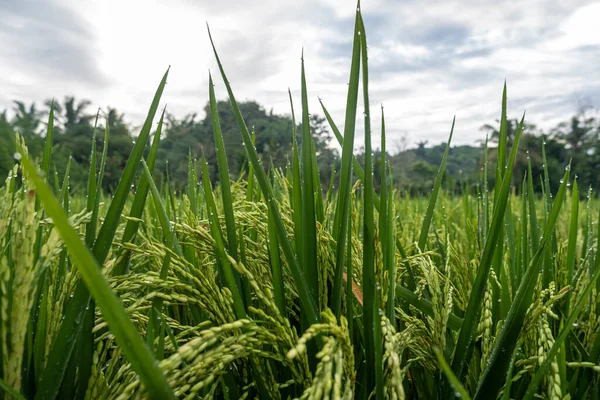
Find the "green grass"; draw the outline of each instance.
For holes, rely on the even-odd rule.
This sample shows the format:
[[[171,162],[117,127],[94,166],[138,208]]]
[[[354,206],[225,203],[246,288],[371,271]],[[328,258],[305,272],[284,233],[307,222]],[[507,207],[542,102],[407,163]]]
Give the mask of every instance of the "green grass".
[[[226,75],[227,55],[219,59],[217,38],[210,37],[223,85],[209,77],[208,93],[219,174],[218,186],[209,181],[207,160],[189,155],[188,189],[177,196],[168,184],[157,184],[153,178],[164,115],[156,116],[169,71],[163,75],[116,192],[110,199],[100,191],[111,133],[106,131],[101,160],[92,152],[86,196],[70,193],[68,169],[64,177],[51,176],[53,113],[49,118],[46,147],[41,160],[32,160],[17,132],[18,161],[0,196],[0,398],[51,399],[199,398],[426,399],[598,398],[600,394],[600,312],[597,294],[600,289],[600,204],[595,198],[584,199],[568,164],[562,176],[532,176],[530,167],[523,182],[513,182],[512,173],[524,120],[509,148],[507,137],[507,90],[505,85],[500,108],[501,126],[496,166],[484,164],[479,195],[454,195],[444,188],[445,163],[458,117],[449,123],[450,136],[430,197],[413,199],[394,189],[386,157],[380,157],[381,182],[373,182],[374,159],[371,126],[381,126],[381,150],[387,146],[384,114],[370,112],[367,34],[359,7],[356,11],[345,118],[342,132],[321,101],[322,108],[341,148],[340,182],[323,196],[315,149],[308,127],[310,89],[305,82],[311,61],[302,59],[299,68],[302,131],[283,132],[294,140],[289,168],[265,170],[254,147],[254,136],[246,125]],[[248,161],[247,173],[236,179],[230,176],[219,120],[216,96],[227,93],[235,114]],[[353,154],[355,133],[364,128],[365,158],[361,161]],[[497,187],[491,188],[485,180],[488,168],[495,168]],[[534,179],[545,183],[542,197],[532,191]],[[359,94],[364,108],[362,125],[356,120]],[[549,181],[560,181],[559,191],[551,194]],[[289,105],[295,119],[292,94]]]

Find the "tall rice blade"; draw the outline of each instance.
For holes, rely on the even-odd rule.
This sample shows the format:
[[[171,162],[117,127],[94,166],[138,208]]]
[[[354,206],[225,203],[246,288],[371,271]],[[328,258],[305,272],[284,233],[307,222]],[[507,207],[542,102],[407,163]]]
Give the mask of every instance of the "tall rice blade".
[[[302,162],[301,166],[302,178],[302,202],[301,206],[302,214],[302,229],[303,245],[302,266],[303,272],[314,302],[318,310],[320,310],[319,294],[319,274],[317,260],[316,233],[315,202],[315,193],[313,171],[312,152],[308,102],[305,73],[304,60],[302,55],[301,62],[301,81],[302,103],[302,147],[301,152]],[[297,211],[299,205],[295,205]]]
[[[77,350],[71,355],[71,359],[68,363],[67,374],[66,374],[59,391],[59,398],[70,398],[76,396],[81,399],[85,395],[91,370],[93,353],[93,337],[91,334],[86,341],[81,340],[77,340]],[[69,157],[61,189],[59,193],[59,199],[62,199],[63,208],[67,217],[70,212],[69,188],[71,157]],[[87,329],[90,333],[93,328],[95,316],[95,305],[92,299],[89,309],[86,312],[83,320],[82,329]],[[59,272],[57,279],[63,281],[68,261],[67,254],[67,250],[62,250],[59,262]],[[77,391],[75,391],[75,376],[77,376]],[[87,237],[86,236],[86,247],[91,248],[87,243]],[[45,355],[45,348],[42,354]],[[77,375],[74,373],[77,369]]]
[[[219,173],[219,184],[221,189],[224,212],[227,230],[227,246],[229,254],[235,259],[238,260],[237,249],[237,235],[233,210],[233,201],[231,193],[229,170],[219,118],[217,105],[212,78],[209,72],[209,90],[210,106],[213,130]]]
[[[161,199],[159,191],[152,177],[152,173],[146,162],[142,159],[141,163],[143,172],[154,201],[154,205],[158,215],[158,219],[162,229],[166,246],[179,256],[183,258],[183,253],[176,235],[170,221],[167,216],[166,209]],[[161,279],[166,279],[168,274],[168,270],[166,271],[161,271],[160,275]]]
[[[523,180],[522,191],[521,225],[521,256],[520,263],[518,263],[519,271],[518,270],[517,284],[520,283],[526,267],[529,263],[529,244],[528,225],[527,202],[528,197],[527,186],[527,176],[525,176]]]
[[[198,203],[196,185],[197,187],[197,173],[195,164],[195,160],[192,159],[191,149],[188,149],[188,179],[187,192],[191,207],[192,212],[197,216],[198,214]]]
[[[45,179],[49,178],[50,165],[51,161],[53,140],[54,124],[54,98],[51,103],[50,109],[48,117],[43,156],[42,161],[42,165],[41,170]],[[35,204],[35,210],[38,211],[39,210],[40,200],[36,197]]]
[[[373,180],[373,172],[368,85],[368,70],[366,34],[360,11],[358,15],[361,38],[360,42],[361,48],[364,106],[365,144],[365,166],[363,224],[363,312],[367,381],[366,392],[370,393],[375,386],[376,396],[381,399],[384,393],[383,382],[382,348],[381,319],[379,311],[379,292],[377,288],[377,279],[375,273],[375,230],[373,197],[374,193]]]
[[[579,199],[577,179],[575,178],[574,180],[571,199],[571,211],[569,232],[567,252],[566,268],[567,270],[567,284],[572,288],[575,264],[577,242],[578,230],[578,221]],[[571,291],[566,295],[565,304],[565,316],[568,316],[570,307]]]
[[[444,373],[450,384],[455,393],[455,397],[465,400],[470,400],[471,398],[469,394],[460,381],[454,374],[452,370],[446,361],[443,354],[442,350],[436,347],[434,350],[440,368]]]
[[[539,231],[537,219],[537,212],[536,207],[535,194],[533,186],[533,181],[531,161],[528,155],[527,187],[529,210],[530,225],[531,235],[530,233],[531,240],[531,244],[532,252],[536,252],[539,246]]]
[[[467,360],[467,351],[471,343],[477,324],[480,308],[496,248],[504,222],[504,215],[506,210],[509,197],[513,168],[508,168],[503,178],[494,207],[492,220],[488,237],[485,243],[484,249],[480,259],[480,263],[475,280],[473,284],[459,336],[455,346],[452,364],[452,369],[457,376],[461,377]],[[518,146],[523,126],[524,115],[517,130],[510,156],[509,165],[513,166],[516,158]]]
[[[102,149],[102,156],[100,159],[100,168],[95,186],[96,193],[92,197],[94,200],[91,211],[92,211],[92,215],[90,223],[86,227],[85,237],[87,246],[91,249],[96,237],[96,231],[98,224],[98,214],[100,210],[100,199],[102,196],[102,181],[104,178],[104,172],[108,155],[108,139],[109,135],[108,124],[108,119],[104,131],[104,145]],[[91,164],[89,168],[92,168]]]
[[[552,202],[552,197],[549,180],[548,165],[545,148],[546,143],[543,139],[542,146],[543,178],[544,195],[545,215],[545,220],[548,220],[548,215]],[[550,283],[554,278],[552,250],[549,246],[544,255],[543,273],[542,271],[543,278],[542,280],[543,288],[547,288]]]
[[[343,149],[344,143],[344,137],[341,133],[321,99],[319,99],[322,109],[329,124],[339,144]],[[352,155],[352,164],[353,172],[355,172],[359,180],[364,181],[364,171],[358,160],[355,155]],[[380,202],[379,196],[375,192],[374,199],[374,205],[378,211],[380,207],[379,201]]]
[[[307,315],[307,320],[311,323],[316,323],[320,321],[320,317],[317,306],[312,299],[311,291],[304,277],[299,263],[295,256],[279,211],[276,206],[274,196],[265,172],[260,163],[257,152],[252,143],[250,135],[240,110],[236,101],[234,95],[219,58],[209,30],[209,36],[213,49],[222,77],[227,89],[230,100],[243,140],[247,155],[254,167],[254,172],[268,205],[273,207],[272,208],[279,241],[293,276],[298,292],[303,312]]]
[[[297,144],[297,134],[295,117],[293,103],[290,90],[288,89],[291,110],[292,124],[292,191],[292,198],[291,205],[293,214],[292,216],[294,224],[294,240],[295,248],[299,263],[303,266],[303,261],[302,257],[304,253],[303,247],[302,224],[302,209],[301,205],[302,201],[302,191],[300,165]]]
[[[273,290],[276,303],[283,317],[287,318],[286,304],[285,299],[285,291],[283,279],[282,265],[281,264],[277,234],[272,211],[268,209],[268,234],[269,242],[268,240],[269,255],[272,277]]]
[[[324,221],[325,216],[325,212],[323,198],[323,189],[321,185],[321,181],[319,168],[317,160],[315,143],[313,138],[311,136],[311,155],[313,175],[313,184],[315,196],[315,211],[316,221],[322,224]]]
[[[431,195],[430,195],[426,213],[424,218],[419,237],[418,248],[422,251],[424,251],[428,236],[429,230],[433,216],[434,209],[441,186],[442,181],[445,171],[446,162],[449,151],[455,124],[455,116],[453,120],[450,134],[442,159],[440,166],[438,170]]]
[[[544,361],[535,373],[527,390],[524,397],[525,400],[531,400],[534,396],[537,390],[537,388],[545,377],[553,359],[557,356],[558,352],[576,324],[577,317],[589,301],[589,297],[595,287],[599,277],[600,277],[600,268],[597,268],[582,292],[580,292],[578,301],[564,324],[555,341],[552,347],[545,356]],[[581,388],[586,389],[587,387],[580,386]]]
[[[215,242],[215,249],[217,257],[222,269],[223,276],[223,280],[231,292],[233,299],[233,307],[237,318],[241,319],[246,317],[246,313],[244,303],[241,294],[241,285],[236,279],[233,268],[226,252],[219,223],[217,211],[213,196],[212,186],[209,178],[208,167],[203,154],[202,157],[202,168],[204,191],[209,217],[211,233]]]
[[[148,181],[145,174],[141,175],[138,186],[136,191],[129,215],[130,219],[127,222],[122,238],[121,243],[125,244],[131,242],[136,235],[139,225],[139,221],[142,215],[145,206],[149,188]],[[146,161],[147,166],[151,173],[153,173],[162,132],[163,120],[164,122],[165,109],[163,109]],[[113,270],[113,275],[119,275],[127,272],[131,253],[132,252],[126,250],[121,253],[118,263]],[[165,206],[168,218],[170,219],[168,214],[169,208],[169,203]],[[166,187],[169,188],[169,180],[167,179]],[[170,200],[170,196],[166,196],[166,201]]]
[[[35,382],[38,383],[43,372],[44,358],[45,356],[48,313],[47,305],[48,289],[49,284],[46,272],[43,270],[38,287],[40,292],[34,302],[38,311],[37,318],[34,318],[36,308],[31,309],[34,310],[28,327],[28,333],[29,337],[26,343],[27,360],[33,358],[33,362]],[[63,208],[68,217],[69,211],[69,181],[71,165],[71,157],[69,157],[65,168],[65,172],[62,185],[57,198],[62,202]],[[65,250],[62,250],[59,259],[58,271],[55,284],[60,284],[64,279],[66,272],[67,255]],[[42,239],[42,226],[37,231],[38,238]],[[29,345],[33,339],[33,352],[31,352]],[[46,175],[41,175],[44,179]],[[72,385],[75,383],[68,383]]]
[[[335,178],[336,172],[337,158],[334,158],[333,162],[332,163],[331,174],[325,202],[325,208],[327,209],[329,206],[331,202],[333,195]]]
[[[87,195],[86,209],[89,213],[93,211],[96,201],[97,175],[96,167],[97,169],[96,154],[96,128],[100,110],[97,111],[95,126],[93,132],[88,176]],[[86,245],[90,248],[92,247],[96,231],[97,221],[91,219],[89,223],[86,226]],[[106,141],[105,146],[106,148]]]
[[[71,168],[72,157],[69,157],[66,165],[65,172],[62,183],[61,189],[58,195],[58,199],[62,201],[63,208],[68,217],[70,212],[69,201],[70,172]]]
[[[144,343],[124,308],[104,277],[97,261],[90,251],[81,240],[75,229],[70,225],[66,215],[60,204],[54,196],[51,190],[38,173],[26,154],[22,154],[22,165],[29,178],[34,185],[47,214],[51,217],[65,244],[74,263],[81,275],[82,280],[93,296],[103,313],[103,316],[121,349],[145,386],[150,396],[157,399],[174,399],[175,397],[166,379],[152,355]],[[49,368],[55,368],[53,364],[47,364]],[[37,397],[44,392],[38,391]]]
[[[600,364],[600,335],[596,334],[593,344],[588,356],[583,355],[582,359],[587,359],[587,361],[596,365]],[[574,398],[583,398],[586,390],[588,389],[589,383],[596,371],[591,371],[587,369],[581,373],[582,374],[576,395]],[[594,271],[598,271],[600,268],[600,256],[597,252],[594,262]],[[598,220],[598,227],[596,241],[597,239],[597,244],[596,248],[600,250],[600,214]],[[582,262],[579,271],[583,269],[584,262]],[[571,281],[572,288],[576,282]],[[569,336],[572,340],[573,335]],[[575,191],[575,184],[573,189]],[[583,243],[586,243],[585,239]]]
[[[26,360],[30,360],[33,355],[35,359],[38,347],[45,348],[45,343],[47,310],[41,307],[46,307],[46,301],[48,285],[47,278],[47,273],[44,269],[38,282],[31,309],[34,310],[31,314],[27,335],[28,339],[26,343]],[[41,172],[45,180],[49,181],[50,175],[49,175],[52,151],[54,124],[54,100],[52,100],[49,113],[46,132]],[[43,243],[42,242],[44,227],[40,225],[36,233],[36,239],[34,251],[36,261],[40,256]],[[42,364],[40,359],[40,355],[37,355],[37,362],[34,358],[34,374],[37,378],[41,372]],[[38,213],[40,206],[40,200],[36,196],[34,206],[34,210]],[[24,383],[28,387],[28,375],[24,374]],[[36,310],[39,310],[39,315],[36,315]],[[34,326],[36,327],[34,336]],[[0,350],[0,360],[2,353]],[[31,347],[32,341],[34,348]],[[0,376],[2,376],[1,371],[0,367]]]
[[[248,174],[248,178],[246,194],[246,202],[250,202],[254,201],[254,180],[255,182],[254,175],[255,177],[254,171],[254,167],[252,163],[250,163],[248,169],[249,170]],[[252,144],[255,147],[256,141],[255,133],[253,130],[251,138]],[[295,121],[292,129],[293,129],[294,133],[295,138]],[[293,110],[292,106],[292,118],[294,122]],[[291,96],[290,99],[291,101]]]
[[[16,391],[10,386],[9,386],[7,382],[0,378],[0,390],[1,390],[8,394],[9,398],[12,398],[16,400],[26,400],[26,398],[20,393]]]
[[[484,161],[483,172],[482,185],[483,189],[482,198],[483,229],[483,243],[487,242],[487,238],[489,230],[489,201],[488,194],[489,196],[488,181],[488,136],[486,135],[484,150]]]
[[[148,115],[132,150],[113,198],[105,216],[105,221],[101,227],[94,245],[94,254],[100,263],[103,263],[110,249],[111,244],[119,222],[119,218],[121,214],[144,152],[152,126],[152,122],[155,116],[165,86],[169,71],[168,69],[162,78],[151,105]]]
[[[74,347],[76,339],[82,330],[82,324],[86,310],[89,305],[90,293],[84,282],[79,282],[72,297],[71,301],[68,305],[56,339],[49,354],[46,365],[52,368],[46,367],[36,395],[36,399],[54,399],[57,394]],[[102,265],[107,256],[119,223],[119,220],[145,148],[153,120],[165,86],[168,73],[167,69],[160,83],[155,95],[145,122],[127,163],[116,191],[99,232],[92,251],[96,260],[97,265]],[[84,335],[88,337],[93,333],[87,330]]]
[[[355,296],[353,291],[354,275],[353,269],[352,248],[352,221],[350,218],[347,230],[347,239],[346,250],[347,252],[345,260],[346,276],[346,289],[345,293],[346,307],[346,317],[348,322],[349,336],[354,341],[354,300]]]
[[[396,281],[395,272],[395,254],[393,228],[394,223],[393,196],[393,192],[391,183],[391,179],[386,171],[386,145],[385,122],[384,110],[382,105],[381,110],[381,155],[380,164],[381,176],[380,191],[381,195],[380,200],[379,225],[380,233],[380,239],[382,244],[383,264],[388,274],[388,297],[386,307],[386,314],[391,323],[395,326],[395,285]]]
[[[360,30],[359,26],[360,2],[356,12],[350,74],[347,98],[344,131],[344,139],[340,142],[342,146],[342,153],[339,191],[338,189],[336,208],[334,218],[334,226],[333,235],[336,240],[336,264],[333,282],[333,290],[330,303],[335,316],[339,318],[341,314],[343,283],[343,274],[345,263],[345,256],[346,232],[349,225],[352,182],[352,166],[356,118],[360,65]]]
[[[237,232],[233,209],[233,200],[231,192],[230,175],[222,132],[220,124],[217,104],[212,77],[209,72],[209,99],[212,123],[217,159],[219,174],[219,184],[222,195],[222,202],[226,225],[227,235],[227,246],[228,252],[237,262],[238,256]],[[232,270],[240,291],[249,292],[249,287],[244,288],[241,286],[248,286],[247,280],[242,280],[237,270]]]
[[[248,265],[246,255],[246,248],[244,232],[244,227],[240,225],[239,232],[239,241],[240,255],[240,259],[243,265]],[[253,306],[252,300],[251,289],[249,284],[244,284],[243,280],[242,289],[243,289],[244,301],[246,308]]]
[[[546,224],[540,246],[533,257],[514,297],[507,316],[495,341],[493,349],[475,395],[475,399],[495,398],[502,387],[504,380],[498,377],[504,378],[511,358],[522,328],[526,313],[532,301],[532,296],[538,277],[539,267],[546,247],[551,240],[553,230],[565,197],[570,170],[567,169]],[[505,177],[509,176],[508,172]]]
[[[165,207],[161,199],[160,194],[153,179],[150,169],[143,159],[142,164],[144,175],[153,197],[154,204],[163,233],[164,244],[182,258],[183,256],[181,249],[174,230],[167,216]],[[149,321],[147,330],[147,334],[151,339],[148,344],[153,346],[153,340],[155,333],[160,331],[161,328],[158,316],[162,315],[163,299],[157,296],[153,298]],[[166,281],[170,265],[171,253],[166,253],[160,273],[160,278]],[[155,356],[159,359],[163,358],[162,350],[156,349]]]

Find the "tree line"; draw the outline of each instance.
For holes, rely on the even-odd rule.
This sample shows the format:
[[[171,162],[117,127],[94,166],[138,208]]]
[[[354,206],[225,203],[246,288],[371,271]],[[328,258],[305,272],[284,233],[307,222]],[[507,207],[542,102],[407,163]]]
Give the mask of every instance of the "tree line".
[[[73,192],[85,187],[95,129],[98,158],[104,146],[104,131],[107,126],[109,133],[107,161],[103,183],[105,192],[110,192],[116,187],[132,147],[138,129],[126,121],[124,114],[111,107],[93,112],[90,101],[69,96],[54,102],[53,170],[61,177],[71,156],[70,179]],[[522,180],[530,161],[536,189],[541,190],[542,184],[538,178],[546,168],[551,176],[560,176],[563,169],[570,161],[581,187],[600,189],[600,119],[589,107],[580,109],[575,115],[548,131],[544,131],[531,124],[525,124],[514,172],[515,187]],[[164,181],[168,173],[169,180],[176,190],[183,190],[187,183],[188,161],[199,159],[203,153],[208,162],[211,181],[217,182],[216,156],[209,107],[206,103],[203,117],[193,113],[180,119],[171,114],[166,113],[157,160],[158,179]],[[41,105],[15,101],[11,110],[0,111],[0,186],[14,164],[14,132],[18,132],[25,140],[32,156],[41,158],[44,146],[47,120],[51,102],[47,101]],[[287,168],[291,157],[293,123],[290,115],[279,115],[267,110],[254,100],[238,104],[247,124],[257,137],[255,145],[265,167]],[[408,194],[419,195],[429,193],[445,148],[445,143],[429,146],[427,141],[420,141],[414,149],[401,148],[396,154],[388,154],[395,187]],[[484,157],[485,144],[452,147],[448,156],[444,186],[451,190],[473,189],[481,178],[484,170],[484,158],[488,161],[488,183],[494,184],[495,146],[499,136],[498,122],[480,127],[488,136],[488,156]],[[310,118],[310,128],[315,144],[323,187],[328,187],[334,167],[339,170],[339,152],[333,147],[332,136],[326,119],[313,113]],[[217,103],[230,170],[234,178],[240,175],[246,167],[246,156],[235,118],[227,101]],[[517,130],[518,120],[510,119],[507,128],[509,148]],[[374,152],[375,175],[379,175],[378,153]],[[359,151],[357,157],[361,161],[364,155]],[[544,151],[547,163],[542,163]]]

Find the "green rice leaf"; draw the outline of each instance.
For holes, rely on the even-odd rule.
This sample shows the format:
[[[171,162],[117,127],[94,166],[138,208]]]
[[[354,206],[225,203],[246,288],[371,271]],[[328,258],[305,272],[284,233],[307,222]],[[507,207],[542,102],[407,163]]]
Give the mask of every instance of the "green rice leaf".
[[[433,217],[433,213],[439,193],[444,175],[446,162],[449,151],[454,129],[456,119],[454,116],[450,133],[442,159],[441,163],[436,176],[432,192],[429,198],[427,209],[420,232],[418,244],[418,248],[424,252],[430,226]]]
[[[495,341],[493,349],[481,379],[475,395],[475,399],[482,399],[496,396],[503,384],[503,380],[498,377],[504,377],[508,369],[508,365],[520,334],[527,310],[531,302],[532,294],[537,281],[540,263],[546,247],[551,239],[553,230],[566,194],[567,185],[570,172],[568,168],[563,179],[547,221],[539,248],[534,255],[514,297],[509,312]]]
[[[226,76],[209,31],[209,36],[218,65],[224,82],[227,88],[230,100],[243,140],[247,155],[254,167],[254,172],[268,205],[272,207],[279,242],[292,273],[297,288],[303,311],[306,313],[307,319],[310,323],[316,323],[320,321],[320,317],[317,306],[314,302],[311,295],[311,291],[302,272],[299,262],[295,256],[280,214],[275,203],[273,192],[265,173],[258,158],[258,155],[252,143],[250,135],[231,88]]]
[[[480,263],[467,306],[460,333],[455,346],[452,364],[452,369],[457,376],[462,376],[465,365],[467,361],[467,351],[473,339],[474,332],[477,324],[480,308],[496,248],[504,221],[504,216],[507,206],[510,190],[513,169],[509,168],[504,176],[498,193],[488,237],[485,243],[484,249],[480,259]],[[518,146],[523,126],[524,115],[518,127],[511,152],[509,165],[514,165],[517,153]]]
[[[131,242],[134,238],[139,227],[139,220],[141,217],[145,206],[149,188],[149,184],[146,175],[142,174],[139,181],[138,187],[136,191],[129,215],[130,219],[127,222],[121,241],[123,244]],[[154,170],[155,164],[163,126],[164,117],[166,109],[163,109],[152,143],[146,162],[151,174]],[[126,250],[121,253],[118,263],[113,270],[113,275],[119,275],[127,271],[131,253]],[[169,209],[167,204],[164,209],[167,213],[167,219],[169,219],[168,213]],[[171,198],[167,196],[165,198],[168,202]],[[166,189],[170,187],[167,180]]]
[[[434,351],[440,367],[446,376],[451,386],[454,391],[454,397],[460,398],[464,400],[470,400],[470,395],[454,374],[452,370],[444,358],[442,351],[438,348],[434,346]]]
[[[365,140],[365,169],[364,192],[363,225],[363,302],[363,316],[366,360],[367,384],[366,389],[369,393],[375,386],[377,398],[383,398],[384,390],[383,383],[383,364],[381,324],[381,319],[379,311],[379,292],[377,288],[378,283],[375,274],[375,239],[373,170],[370,122],[370,113],[368,87],[368,69],[366,33],[364,27],[362,16],[359,11],[358,17],[359,21],[361,53],[363,71],[362,73],[363,81]]]
[[[332,310],[338,319],[341,314],[343,283],[343,273],[345,265],[345,245],[347,236],[346,231],[350,223],[350,209],[352,182],[352,166],[356,117],[360,67],[360,23],[359,19],[360,15],[359,8],[357,8],[355,20],[354,35],[351,60],[350,79],[348,89],[344,130],[344,139],[340,141],[342,152],[340,180],[334,219],[334,226],[333,235],[336,240],[336,263],[333,281],[333,290],[330,302]],[[326,116],[329,120],[328,114],[326,111]]]
[[[56,340],[49,354],[43,376],[36,395],[36,399],[55,399],[62,381],[77,338],[80,334],[86,310],[89,306],[90,293],[84,283],[80,282],[77,286],[70,303],[69,303]],[[151,125],[163,92],[168,74],[168,69],[162,79],[157,90],[144,125],[127,163],[116,191],[99,232],[92,251],[97,264],[102,265],[108,255],[113,238],[118,226],[120,217],[145,148]],[[92,331],[86,331],[84,335],[90,336]]]
[[[302,179],[302,199],[301,208],[302,220],[303,254],[301,258],[303,272],[316,308],[320,310],[318,291],[319,285],[319,276],[317,260],[316,235],[315,200],[315,193],[312,156],[312,140],[310,130],[310,126],[304,60],[302,55],[301,64],[301,81],[302,103],[302,142],[301,155],[302,161],[301,165]]]
[[[97,261],[90,251],[80,239],[75,229],[71,226],[63,209],[33,165],[26,155],[22,153],[22,164],[31,181],[34,185],[46,212],[53,219],[56,229],[60,232],[74,264],[80,273],[83,281],[102,311],[103,315],[123,352],[144,384],[150,396],[157,399],[175,399],[174,395],[158,365],[118,299],[103,276]],[[52,364],[46,368],[54,368]],[[39,396],[43,392],[37,392]]]
[[[241,319],[246,317],[246,313],[245,308],[238,283],[235,278],[234,270],[228,257],[225,248],[218,218],[217,210],[213,196],[212,186],[210,182],[207,164],[203,154],[201,162],[203,178],[204,192],[207,204],[211,232],[212,236],[215,241],[215,249],[219,263],[220,263],[224,282],[232,293],[234,310],[237,318]]]

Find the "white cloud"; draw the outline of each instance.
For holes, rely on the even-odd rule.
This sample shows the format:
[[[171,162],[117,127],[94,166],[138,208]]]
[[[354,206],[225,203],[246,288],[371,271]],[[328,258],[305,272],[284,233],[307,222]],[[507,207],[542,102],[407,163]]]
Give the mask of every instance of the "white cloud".
[[[225,0],[219,2],[176,0],[166,3],[155,0],[111,0],[82,2],[47,0],[48,9],[62,11],[39,15],[32,0],[0,2],[0,13],[8,3],[13,16],[0,29],[0,59],[12,61],[0,63],[0,83],[4,90],[0,108],[10,107],[7,98],[35,101],[72,94],[93,100],[94,105],[116,107],[137,124],[142,121],[156,87],[168,64],[172,66],[164,99],[172,113],[181,117],[190,112],[201,113],[207,99],[209,68],[212,72],[219,98],[226,97],[207,36],[205,21],[210,24],[213,37],[238,100],[253,99],[279,113],[290,113],[286,88],[290,87],[299,109],[300,53],[304,49],[311,112],[321,112],[317,97],[321,96],[340,126],[344,118],[354,13],[353,2],[336,0],[284,3],[274,0],[253,2]],[[411,142],[428,139],[432,144],[446,139],[453,115],[457,116],[455,144],[472,143],[483,136],[478,127],[495,119],[499,113],[502,83],[508,81],[510,115],[517,117],[527,108],[527,119],[546,128],[576,111],[576,96],[587,96],[600,104],[600,72],[595,68],[600,51],[598,20],[600,4],[586,1],[531,0],[525,9],[520,1],[493,2],[476,0],[427,2],[379,0],[362,3],[370,53],[370,86],[375,141],[379,131],[379,104],[384,103],[390,142],[396,141],[403,132],[408,132]],[[48,65],[35,47],[25,48],[17,54],[6,53],[13,47],[16,36],[11,24],[21,24],[21,31],[44,21],[54,26],[54,37],[35,39],[60,61]],[[64,24],[61,19],[63,14],[72,17]],[[29,19],[14,19],[19,12]],[[357,142],[362,140],[362,132],[357,132]]]

